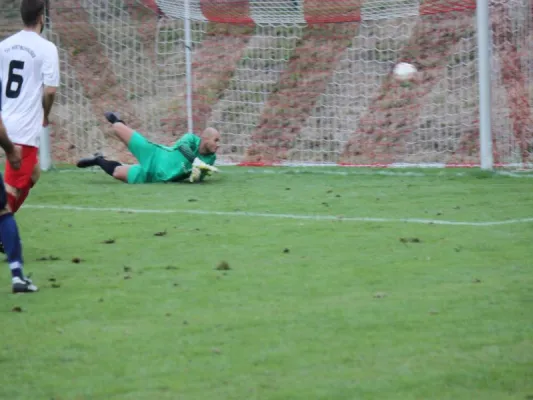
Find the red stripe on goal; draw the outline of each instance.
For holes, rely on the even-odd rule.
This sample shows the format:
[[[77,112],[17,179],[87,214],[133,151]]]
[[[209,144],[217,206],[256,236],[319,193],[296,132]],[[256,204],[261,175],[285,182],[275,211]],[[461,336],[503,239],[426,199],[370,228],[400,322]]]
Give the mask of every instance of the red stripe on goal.
[[[476,0],[427,0],[420,5],[420,15],[427,15],[444,13],[456,11],[461,11],[472,10],[476,9]]]
[[[250,7],[249,0],[219,0],[215,1],[211,0],[200,0],[200,7],[203,14],[208,21],[214,22],[225,23],[242,24],[246,25],[255,24],[250,15]]]
[[[295,4],[303,1],[303,6],[304,18],[308,24],[327,23],[352,22],[357,22],[361,20],[361,7],[365,0],[292,0]]]

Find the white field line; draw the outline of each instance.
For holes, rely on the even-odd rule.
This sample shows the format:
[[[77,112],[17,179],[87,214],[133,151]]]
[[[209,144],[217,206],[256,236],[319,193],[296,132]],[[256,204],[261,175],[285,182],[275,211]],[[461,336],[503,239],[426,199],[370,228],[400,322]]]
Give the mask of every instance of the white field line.
[[[23,208],[32,209],[50,209],[67,211],[88,212],[111,212],[141,214],[180,214],[193,215],[216,216],[241,217],[300,220],[321,221],[356,222],[389,223],[410,223],[415,224],[463,226],[478,227],[485,227],[525,223],[533,223],[533,218],[525,218],[494,221],[482,221],[476,222],[460,221],[438,220],[411,218],[397,218],[357,217],[322,215],[284,214],[255,212],[196,210],[172,209],[142,209],[120,208],[92,207],[84,207],[68,205],[23,205]]]

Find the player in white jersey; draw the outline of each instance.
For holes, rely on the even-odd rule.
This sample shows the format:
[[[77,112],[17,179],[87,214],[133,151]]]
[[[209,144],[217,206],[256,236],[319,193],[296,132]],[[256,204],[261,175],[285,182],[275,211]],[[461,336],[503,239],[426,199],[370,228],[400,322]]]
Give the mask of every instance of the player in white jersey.
[[[23,273],[23,266],[22,247],[17,224],[13,215],[8,208],[6,188],[0,173],[0,240],[3,244],[12,275],[12,289],[13,293],[28,292],[34,292],[38,290],[31,280],[25,277]],[[0,146],[5,151],[8,164],[14,171],[20,169],[21,163],[21,149],[16,147],[7,135],[6,129],[2,120],[2,104],[0,100]],[[0,79],[0,92],[2,89],[2,82]]]
[[[56,90],[59,85],[59,63],[57,47],[51,42],[43,38],[45,4],[43,0],[22,0],[20,10],[24,26],[22,30],[0,42],[0,78],[4,84],[0,96],[3,107],[2,117],[9,137],[14,144],[21,149],[22,159],[20,169],[16,170],[7,165],[5,171],[5,183],[10,210],[14,213],[18,210],[41,175],[38,160],[38,150],[40,142],[40,136],[43,126],[47,126],[50,112],[54,101]]]

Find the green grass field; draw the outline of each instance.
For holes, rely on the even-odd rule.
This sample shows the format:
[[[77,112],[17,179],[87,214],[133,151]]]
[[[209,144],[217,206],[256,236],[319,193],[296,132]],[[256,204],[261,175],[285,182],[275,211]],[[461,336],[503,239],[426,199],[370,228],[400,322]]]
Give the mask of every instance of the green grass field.
[[[42,291],[28,295],[11,295],[8,270],[5,266],[0,287],[0,399],[13,400],[239,399],[298,400],[321,399],[527,400],[533,398],[533,218],[533,189],[533,180],[468,171],[398,171],[394,173],[351,169],[254,169],[226,167],[221,174],[202,185],[185,184],[130,186],[115,182],[103,173],[46,172],[17,216],[25,248],[26,268]],[[216,269],[223,260],[229,264],[229,270]]]

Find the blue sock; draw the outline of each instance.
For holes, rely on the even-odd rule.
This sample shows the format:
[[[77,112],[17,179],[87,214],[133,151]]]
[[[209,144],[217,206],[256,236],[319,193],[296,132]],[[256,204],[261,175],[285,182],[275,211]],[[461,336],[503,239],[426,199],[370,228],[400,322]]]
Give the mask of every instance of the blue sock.
[[[5,253],[7,256],[7,260],[11,269],[12,277],[16,277],[23,278],[23,270],[22,247],[17,224],[13,215],[11,214],[5,214],[0,216],[0,240],[3,244]]]

